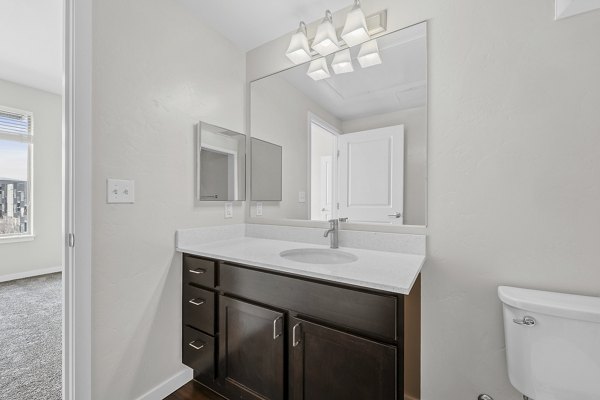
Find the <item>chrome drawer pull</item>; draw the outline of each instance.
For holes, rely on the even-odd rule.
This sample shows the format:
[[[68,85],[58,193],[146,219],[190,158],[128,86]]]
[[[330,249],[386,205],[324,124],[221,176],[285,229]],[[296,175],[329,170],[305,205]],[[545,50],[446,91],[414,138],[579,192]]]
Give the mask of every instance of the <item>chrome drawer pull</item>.
[[[197,298],[199,299],[193,299],[189,300],[189,303],[194,305],[197,306],[203,305],[205,302],[205,300],[203,299]]]
[[[196,340],[189,343],[189,346],[197,350],[198,350],[202,349],[205,345],[205,343],[201,341],[197,340]],[[199,342],[202,344],[198,345],[194,344],[197,342]]]
[[[534,318],[529,316],[526,316],[521,319],[513,319],[513,322],[519,325],[528,326],[533,326],[537,323],[536,322]]]
[[[198,274],[202,274],[206,273],[206,270],[202,268],[198,268],[196,269],[189,269],[190,274],[191,273]]]
[[[299,323],[295,325],[292,330],[292,341],[293,347],[296,347],[300,342],[300,340],[297,340],[296,337],[296,329],[301,326],[301,323]]]
[[[277,332],[277,321],[281,319],[283,317],[279,316],[273,321],[273,340],[275,340],[282,335],[282,332],[278,333]]]

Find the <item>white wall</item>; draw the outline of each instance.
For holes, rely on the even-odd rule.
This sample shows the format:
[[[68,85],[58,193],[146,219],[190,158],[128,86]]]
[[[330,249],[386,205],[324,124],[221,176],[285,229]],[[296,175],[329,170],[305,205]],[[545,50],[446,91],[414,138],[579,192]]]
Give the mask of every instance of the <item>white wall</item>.
[[[600,235],[600,133],[600,94],[598,38],[600,34],[600,12],[594,12],[557,22],[553,20],[553,1],[409,0],[374,0],[362,2],[367,14],[384,7],[389,9],[388,27],[394,29],[429,19],[429,163],[428,259],[422,278],[422,399],[474,400],[480,392],[490,393],[496,400],[521,399],[509,383],[506,370],[501,311],[495,288],[501,284],[600,295],[600,276],[598,242]],[[247,54],[247,75],[250,80],[289,65],[284,55],[288,38],[284,37]]]
[[[263,202],[263,218],[271,218],[308,219],[310,199],[307,174],[309,173],[308,160],[309,111],[315,115],[336,128],[341,128],[341,122],[280,77],[271,77],[252,83],[251,98],[252,107],[251,124],[251,133],[253,137],[276,144],[283,147],[283,163],[282,202]],[[298,202],[299,191],[306,191],[307,201],[303,203]],[[257,215],[254,201],[250,210],[252,218]]]
[[[62,96],[6,81],[0,79],[0,105],[33,112],[34,124],[34,229],[35,239],[31,241],[4,244],[0,238],[0,280],[7,276],[23,276],[31,274],[35,271],[62,268],[62,110]]]
[[[205,25],[178,2],[167,0],[94,0],[93,7],[93,211],[93,327],[93,399],[135,399],[184,369],[181,363],[181,258],[174,250],[174,232],[178,228],[243,222],[244,216],[242,204],[235,204],[233,219],[224,220],[223,203],[196,205],[194,199],[194,124],[200,120],[244,133],[245,57],[233,45]],[[135,179],[136,201],[133,205],[105,205],[107,177]]]
[[[427,110],[425,106],[416,108],[407,109],[385,114],[381,114],[354,120],[344,121],[342,127],[343,133],[349,133],[385,127],[395,125],[404,125],[405,141],[404,146],[405,150],[404,161],[404,200],[403,223],[407,225],[426,225],[427,201]]]

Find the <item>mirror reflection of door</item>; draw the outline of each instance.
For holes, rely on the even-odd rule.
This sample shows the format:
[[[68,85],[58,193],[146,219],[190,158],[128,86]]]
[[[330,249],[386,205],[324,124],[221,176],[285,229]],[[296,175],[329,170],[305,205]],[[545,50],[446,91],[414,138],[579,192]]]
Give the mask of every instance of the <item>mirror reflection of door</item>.
[[[333,191],[333,156],[322,156],[321,159],[321,170],[320,168],[321,175],[320,179],[321,189],[320,197],[321,215],[321,220],[327,221],[333,218],[333,203],[332,199]]]
[[[339,192],[339,216],[349,218],[350,221],[362,222],[403,224],[404,180],[404,125],[396,125],[382,128],[340,135],[338,140],[339,148],[339,173],[340,177]]]
[[[220,200],[237,199],[238,197],[236,182],[237,182],[237,152],[225,149],[218,149],[214,147],[202,146],[200,156],[201,170],[201,179],[200,194],[201,200]]]
[[[311,155],[311,198],[310,200],[311,220],[327,221],[335,217],[337,211],[334,206],[335,202],[335,180],[334,175],[335,167],[334,162],[337,149],[337,132],[323,124],[312,121],[310,125]]]

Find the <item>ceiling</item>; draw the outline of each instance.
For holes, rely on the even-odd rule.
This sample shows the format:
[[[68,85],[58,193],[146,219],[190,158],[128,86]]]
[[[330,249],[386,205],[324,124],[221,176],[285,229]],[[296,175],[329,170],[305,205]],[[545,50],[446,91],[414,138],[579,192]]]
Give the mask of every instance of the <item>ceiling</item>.
[[[283,78],[296,89],[340,120],[345,121],[381,114],[418,107],[426,105],[427,99],[427,52],[426,23],[421,23],[377,38],[383,64],[362,69],[356,60],[359,45],[351,49],[354,71],[346,74],[336,75],[332,72],[331,78],[315,81],[306,75],[308,64],[300,65],[254,82],[251,85],[260,85],[262,80]],[[327,57],[330,66],[333,54]]]
[[[62,90],[62,45],[63,7],[62,0],[0,0],[0,55],[0,79],[1,79],[60,94]]]
[[[303,19],[307,24],[323,17],[326,9],[330,9],[332,12],[352,5],[354,0],[179,0],[196,13],[203,21],[232,42],[243,51],[247,51],[297,29],[299,22]]]

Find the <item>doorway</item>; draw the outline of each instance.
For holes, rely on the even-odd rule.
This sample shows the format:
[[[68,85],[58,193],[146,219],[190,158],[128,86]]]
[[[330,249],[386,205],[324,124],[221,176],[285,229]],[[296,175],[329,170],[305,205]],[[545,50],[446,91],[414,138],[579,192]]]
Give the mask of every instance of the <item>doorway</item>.
[[[313,117],[310,122],[310,219],[316,221],[326,221],[336,218],[337,214],[336,183],[335,174],[337,170],[336,162],[337,158],[337,140],[338,134],[334,129]]]
[[[64,7],[63,0],[34,0],[27,2],[3,2],[0,18],[0,36],[11,39],[4,42],[0,56],[0,347],[0,397],[15,400],[38,398],[61,400],[63,393],[63,294],[67,291],[63,288],[65,220],[64,177],[65,152],[64,141]]]

